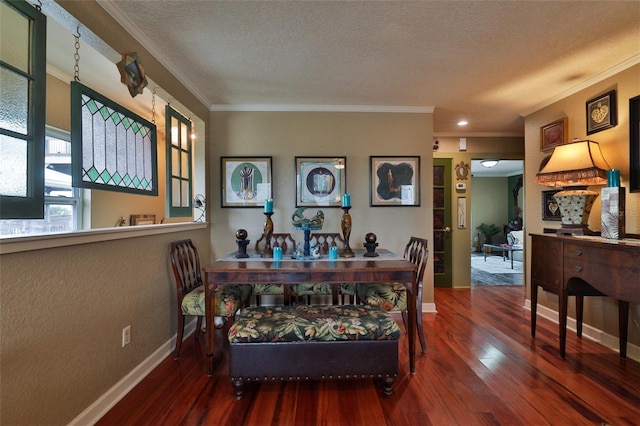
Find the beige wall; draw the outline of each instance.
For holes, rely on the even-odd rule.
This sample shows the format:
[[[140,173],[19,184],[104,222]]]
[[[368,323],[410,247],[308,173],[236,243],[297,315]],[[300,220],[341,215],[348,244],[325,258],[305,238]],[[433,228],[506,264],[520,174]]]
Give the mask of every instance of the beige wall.
[[[2,305],[0,312],[0,412],[2,425],[66,425],[175,335],[176,324],[175,287],[168,260],[169,242],[190,237],[198,247],[204,264],[211,258],[211,238],[208,228],[194,230],[181,230],[136,237],[0,255],[0,298]],[[61,2],[89,28],[118,51],[136,50],[143,57],[147,75],[196,115],[208,121],[208,110],[124,30],[96,2]],[[139,207],[132,199],[105,200],[105,204],[96,203],[93,210],[105,212],[104,219],[95,219],[102,226],[112,226],[120,214],[157,212],[159,218],[164,216],[164,197],[148,197]],[[46,117],[49,124],[65,130],[70,128],[68,83],[49,76],[47,97],[49,102]],[[132,343],[121,348],[121,332],[126,325],[131,325]],[[147,204],[151,198],[161,200],[158,210],[149,211]],[[110,203],[117,205],[128,204],[131,210],[111,210]],[[159,146],[159,164],[164,164],[164,150]],[[164,188],[164,174],[159,174],[160,183]]]
[[[640,65],[636,65],[605,80],[527,116],[525,122],[526,159],[525,170],[525,205],[534,207],[525,210],[526,233],[542,233],[544,227],[558,227],[558,222],[545,222],[541,220],[540,208],[541,192],[549,188],[535,184],[534,178],[545,155],[540,150],[540,127],[564,116],[568,117],[569,141],[574,138],[595,140],[600,143],[603,154],[611,167],[621,169],[621,185],[628,188],[629,180],[629,129],[628,100],[640,93]],[[613,128],[586,136],[585,101],[613,89],[617,91],[618,105],[618,125]],[[593,298],[585,298],[584,307],[584,322],[613,336],[618,336],[617,305],[611,298]],[[627,193],[626,212],[626,231],[632,233],[640,233],[640,193]],[[629,341],[636,345],[640,344],[640,304],[630,304]],[[590,216],[589,225],[592,230],[600,230],[600,198],[598,198]],[[538,303],[557,311],[558,307],[556,296],[540,291]],[[574,304],[569,302],[569,315],[575,319]],[[526,276],[528,293],[530,286],[530,278]],[[530,268],[530,255],[527,255],[527,268]],[[593,187],[598,192],[601,187]]]
[[[479,196],[474,190],[473,181],[470,174],[466,180],[457,180],[455,172],[455,165],[463,162],[470,166],[472,159],[492,158],[513,159],[524,159],[524,139],[519,137],[467,137],[467,151],[458,151],[458,137],[438,137],[439,149],[433,152],[433,158],[452,158],[452,186],[459,182],[466,182],[467,188],[465,192],[452,191],[451,208],[454,220],[452,228],[453,287],[470,287],[471,279],[471,265],[469,244],[476,232],[475,226],[472,222],[472,209],[476,202],[475,197]],[[457,200],[459,196],[467,196],[467,215],[466,219],[467,227],[463,229],[458,229],[456,220]],[[505,196],[504,204],[505,216],[507,211],[507,201]]]
[[[200,250],[203,259],[209,259],[210,239],[207,229],[1,255],[0,292],[1,308],[0,405],[3,425],[66,425],[173,336],[176,329],[176,290],[168,260],[169,242],[190,237]],[[132,343],[121,348],[121,329],[131,324]]]
[[[292,232],[300,242],[304,236],[291,228],[291,216],[295,209],[295,156],[347,156],[346,180],[353,207],[350,212],[353,224],[350,242],[351,248],[362,248],[365,233],[372,232],[377,233],[379,246],[401,253],[411,234],[432,240],[432,172],[432,114],[296,112],[215,112],[211,114],[212,148],[209,161],[214,171],[210,177],[209,198],[212,202],[212,238],[215,256],[222,256],[237,249],[234,234],[238,228],[246,228],[253,243],[260,237],[265,218],[261,210],[252,208],[220,208],[220,156],[273,156],[273,194],[275,214],[272,218],[275,232]],[[421,157],[421,207],[370,207],[369,194],[369,155],[408,155]],[[325,219],[324,232],[340,232],[341,208],[323,208]],[[424,302],[433,302],[432,263],[429,258],[429,267],[425,275]]]

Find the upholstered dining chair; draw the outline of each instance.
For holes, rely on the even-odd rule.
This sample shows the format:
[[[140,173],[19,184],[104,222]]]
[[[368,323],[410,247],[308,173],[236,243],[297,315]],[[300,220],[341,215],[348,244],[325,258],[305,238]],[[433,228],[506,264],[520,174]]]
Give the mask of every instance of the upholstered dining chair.
[[[356,293],[361,303],[368,304],[377,305],[388,311],[401,311],[405,329],[407,329],[407,296],[406,289],[402,283],[394,283],[393,285],[383,284],[358,284],[356,288]],[[426,346],[423,329],[422,320],[422,303],[423,281],[428,255],[428,240],[412,236],[404,249],[404,258],[417,266],[417,273],[416,277],[418,284],[418,291],[416,297],[417,326],[419,338],[423,354],[426,353]]]
[[[282,250],[283,256],[291,255],[296,247],[296,241],[290,233],[273,233],[271,237],[271,249],[279,246]],[[252,294],[255,296],[256,304],[261,305],[261,296],[269,295],[284,296],[284,286],[281,284],[252,284]],[[266,242],[264,234],[256,241],[255,247],[256,253],[261,253],[265,250]],[[285,298],[285,303],[288,304],[289,299],[288,294]]]
[[[169,255],[177,289],[177,334],[173,358],[178,360],[183,338],[185,317],[197,316],[195,335],[198,339],[202,324],[202,319],[205,314],[205,296],[198,251],[191,239],[171,242]],[[215,298],[215,315],[227,318],[229,327],[233,322],[234,317],[240,308],[247,306],[250,299],[251,291],[251,285],[221,285],[217,287]],[[207,328],[214,324],[206,324]]]
[[[320,255],[327,256],[331,247],[336,247],[340,251],[344,246],[344,239],[340,233],[319,233],[315,232],[310,234],[310,246],[320,245]],[[307,303],[309,303],[310,297],[316,295],[332,295],[332,285],[325,283],[301,283],[293,286],[291,294],[295,297],[304,297]],[[339,293],[343,300],[350,299],[355,303],[356,298],[355,287],[355,283],[342,283],[339,289]]]

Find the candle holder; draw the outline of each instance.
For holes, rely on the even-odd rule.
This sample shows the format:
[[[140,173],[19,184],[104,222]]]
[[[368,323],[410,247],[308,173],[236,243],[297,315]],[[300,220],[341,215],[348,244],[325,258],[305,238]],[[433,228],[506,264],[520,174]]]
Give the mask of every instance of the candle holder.
[[[271,219],[273,212],[263,212],[266,217],[263,230],[263,234],[265,241],[265,247],[261,254],[261,258],[268,258],[272,257],[271,239],[273,234],[273,223]]]
[[[351,208],[350,206],[347,207],[342,207],[343,213],[344,211],[341,221],[341,227],[343,235],[344,242],[344,246],[341,253],[340,252],[340,257],[347,258],[351,258],[356,256],[350,247],[349,242],[352,226],[352,221],[349,212]]]
[[[238,258],[248,258],[249,256],[246,251],[247,246],[250,242],[250,240],[247,240],[247,231],[244,229],[239,229],[236,233],[236,243],[238,247],[235,257]]]

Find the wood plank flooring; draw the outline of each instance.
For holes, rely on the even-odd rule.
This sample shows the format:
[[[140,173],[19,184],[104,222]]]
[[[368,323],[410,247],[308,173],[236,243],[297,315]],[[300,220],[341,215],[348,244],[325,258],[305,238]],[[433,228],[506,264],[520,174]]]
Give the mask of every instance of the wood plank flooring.
[[[105,416],[97,425],[450,425],[640,425],[640,363],[619,358],[618,354],[586,339],[578,339],[574,332],[568,331],[566,361],[558,356],[557,325],[539,317],[536,339],[530,337],[530,315],[523,307],[524,291],[522,286],[479,286],[468,289],[434,289],[438,314],[424,314],[424,325],[428,351],[417,355],[416,374],[409,375],[406,335],[400,339],[400,372],[391,397],[385,397],[371,380],[358,380],[262,383],[249,385],[244,398],[236,402],[229,382],[226,348],[219,348],[215,357],[218,365],[212,378],[205,375],[204,340],[195,343],[192,337],[184,342],[180,360],[166,359]]]

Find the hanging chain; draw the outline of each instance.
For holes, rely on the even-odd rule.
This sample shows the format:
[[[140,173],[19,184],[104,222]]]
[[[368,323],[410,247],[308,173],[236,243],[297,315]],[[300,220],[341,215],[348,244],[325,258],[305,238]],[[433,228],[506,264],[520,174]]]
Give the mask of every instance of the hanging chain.
[[[80,81],[79,74],[79,65],[80,57],[79,53],[80,45],[80,36],[79,27],[78,25],[76,34],[74,34],[75,42],[75,52],[74,57],[75,61],[74,70],[74,80],[78,82]]]
[[[155,112],[156,94],[156,89],[155,87],[152,91],[152,122],[154,125],[156,124],[155,119]]]
[[[40,13],[42,10],[42,2],[39,0],[37,0],[37,4],[33,4],[37,11],[38,10]]]

